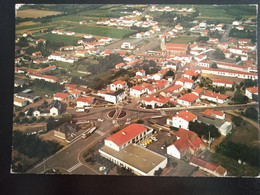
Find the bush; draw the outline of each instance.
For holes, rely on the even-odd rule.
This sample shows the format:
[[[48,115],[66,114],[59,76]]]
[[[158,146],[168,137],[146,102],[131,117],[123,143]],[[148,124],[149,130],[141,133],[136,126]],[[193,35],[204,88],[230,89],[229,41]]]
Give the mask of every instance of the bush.
[[[242,118],[237,116],[233,116],[231,120],[232,120],[232,121],[236,126],[240,126],[242,121],[244,120]]]
[[[258,119],[258,112],[254,107],[250,107],[246,109],[245,116],[252,119]]]
[[[137,123],[142,124],[145,122],[141,119],[140,118],[137,122]]]

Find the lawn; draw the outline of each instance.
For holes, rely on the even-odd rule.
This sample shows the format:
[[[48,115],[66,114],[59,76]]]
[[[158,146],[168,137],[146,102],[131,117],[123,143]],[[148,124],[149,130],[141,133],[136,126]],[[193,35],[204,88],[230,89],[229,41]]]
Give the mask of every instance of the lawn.
[[[238,147],[232,149],[232,154],[237,153],[239,157],[236,157],[243,159],[242,155],[245,155],[245,151],[242,151],[244,148],[249,147],[248,151],[252,152],[253,150],[251,149],[256,149],[257,147],[259,151],[259,142],[258,129],[246,121],[243,120],[240,127],[233,127],[232,133],[230,135],[226,136],[222,143],[225,143],[229,142],[240,145],[240,146],[239,150]],[[230,147],[222,147],[221,151],[213,153],[207,152],[205,154],[205,158],[210,162],[212,162],[221,165],[228,170],[228,175],[231,176],[254,176],[258,175],[259,171],[259,167],[254,166],[254,165],[247,163],[243,164],[239,164],[236,158],[226,155],[225,151],[227,151],[231,150]],[[247,153],[250,157],[246,158],[249,159],[256,159],[253,153]],[[255,165],[255,160],[254,163]]]
[[[124,36],[128,36],[128,35],[136,33],[137,31],[130,30],[126,30],[113,28],[106,27],[94,26],[89,26],[83,25],[81,26],[80,26],[70,29],[70,31],[73,31],[77,33],[83,33],[90,34],[98,36],[103,36],[115,38],[123,38]]]
[[[75,45],[79,39],[79,37],[71,36],[61,35],[51,34],[50,33],[42,35],[38,37],[35,37],[41,39],[39,38],[45,39],[50,42],[63,43],[66,45]]]
[[[167,43],[178,43],[187,44],[196,40],[197,38],[198,37],[190,36],[181,36],[179,37],[173,38]]]
[[[234,21],[237,16],[241,16],[245,18],[248,17],[256,16],[256,10],[254,6],[221,6],[203,5],[197,5],[195,6],[200,13],[200,15],[195,19],[204,20],[205,20],[209,22],[215,22],[217,21],[227,23]]]
[[[211,153],[208,151],[204,153],[205,161],[206,159],[209,163],[210,162],[220,165],[226,169],[227,169],[228,175],[229,176],[257,176],[259,173],[259,169],[256,167],[252,166],[248,164],[244,165],[245,164],[240,164],[235,160],[226,156],[216,153]]]
[[[29,9],[25,10],[18,10],[17,13],[17,17],[24,18],[33,18],[44,17],[52,15],[57,15],[62,13],[63,12],[55,11],[40,10],[34,9]]]

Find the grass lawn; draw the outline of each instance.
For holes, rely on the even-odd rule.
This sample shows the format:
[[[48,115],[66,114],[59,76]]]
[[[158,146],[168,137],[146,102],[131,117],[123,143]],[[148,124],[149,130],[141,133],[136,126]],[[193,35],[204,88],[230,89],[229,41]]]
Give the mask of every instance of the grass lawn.
[[[259,174],[259,168],[248,163],[244,164],[239,164],[236,159],[230,157],[216,152],[214,153],[206,152],[204,156],[206,157],[204,158],[210,162],[212,162],[221,165],[225,168],[227,169],[229,177],[230,176],[255,176]],[[223,141],[228,140],[231,142],[240,144],[248,146],[248,147],[257,148],[257,146],[259,150],[259,144],[258,129],[246,121],[244,119],[240,127],[233,127],[232,133],[223,139],[225,140]]]
[[[198,37],[188,36],[182,36],[174,38],[173,38],[167,43],[180,43],[187,44],[191,42],[196,40],[197,38]]]
[[[136,31],[131,30],[127,30],[112,28],[107,27],[93,26],[87,26],[84,25],[80,26],[70,29],[70,31],[73,31],[77,33],[81,33],[90,34],[98,36],[103,36],[115,38],[121,38],[127,35],[128,35],[138,32]]]
[[[45,34],[39,37],[36,38],[40,38],[45,39],[50,42],[63,43],[66,45],[75,45],[79,39],[79,37],[71,36],[63,35],[59,35],[53,34],[47,33],[49,34]]]
[[[216,153],[211,153],[208,151],[204,153],[205,160],[223,166],[226,170],[227,168],[228,176],[257,176],[259,173],[259,169],[256,167],[246,164],[247,165],[240,164],[235,160],[226,156]]]

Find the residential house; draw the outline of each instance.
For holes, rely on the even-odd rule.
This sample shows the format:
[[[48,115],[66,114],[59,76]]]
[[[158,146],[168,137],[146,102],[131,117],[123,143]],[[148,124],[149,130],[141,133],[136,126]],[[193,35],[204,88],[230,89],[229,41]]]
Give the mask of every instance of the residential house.
[[[184,89],[185,88],[188,89],[192,89],[194,85],[194,81],[185,77],[183,77],[179,79],[174,83],[177,85],[182,85]]]
[[[127,87],[127,83],[128,82],[119,80],[117,81],[116,81],[111,84],[110,85],[110,90],[115,91],[119,90],[120,89],[126,89]]]
[[[130,95],[135,97],[140,98],[141,96],[142,95],[146,93],[147,93],[147,89],[149,84],[146,84],[146,83],[142,85],[136,85],[130,88]]]
[[[206,148],[206,145],[199,137],[195,132],[191,131],[181,128],[180,127],[176,135],[177,137],[177,141],[174,142],[174,143],[167,147],[167,154],[179,159],[190,159],[192,155],[197,155],[201,152]]]
[[[170,98],[163,97],[149,96],[145,98],[142,101],[142,103],[146,106],[150,105],[153,107],[151,108],[162,107],[167,104],[170,99]]]
[[[249,87],[251,88],[246,88],[245,93],[245,94],[249,99],[253,99],[254,94],[255,95],[258,96],[258,87]]]
[[[223,104],[224,103],[228,100],[228,96],[223,94],[211,92],[212,91],[206,91],[201,97],[201,99],[205,99],[209,101],[216,102],[214,103],[219,103]]]
[[[177,99],[177,103],[183,106],[190,106],[194,103],[199,100],[199,96],[198,96],[193,93],[187,93]]]
[[[199,76],[200,72],[200,70],[192,69],[188,69],[190,70],[185,70],[183,76],[184,77],[190,79],[194,80],[192,79],[195,78]]]
[[[179,111],[181,112],[177,112],[176,115],[172,116],[169,117],[166,122],[167,124],[176,128],[190,129],[189,128],[189,122],[195,122],[193,121],[197,120],[197,116],[194,114],[188,111]]]
[[[73,96],[68,93],[58,92],[54,95],[54,100],[56,100],[63,101],[68,100],[73,98]]]
[[[91,107],[91,106],[94,102],[95,98],[93,97],[89,97],[90,96],[86,97],[78,97],[77,100],[77,107],[79,108],[83,108],[87,107],[87,108]]]
[[[232,88],[234,82],[233,81],[225,80],[217,79],[213,79],[212,82],[213,86],[224,87],[228,88]]]
[[[22,107],[23,107],[27,105],[27,100],[16,97],[14,97],[14,102],[13,102],[15,106]]]
[[[196,166],[197,166],[202,170],[219,177],[225,177],[227,174],[227,170],[220,165],[217,165],[206,161],[193,156],[191,159],[190,164]]]

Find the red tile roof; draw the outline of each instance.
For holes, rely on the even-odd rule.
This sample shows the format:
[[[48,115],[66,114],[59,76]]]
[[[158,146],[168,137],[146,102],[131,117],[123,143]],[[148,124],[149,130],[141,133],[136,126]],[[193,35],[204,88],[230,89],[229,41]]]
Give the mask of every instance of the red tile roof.
[[[203,89],[202,88],[198,88],[194,90],[193,89],[192,93],[197,93],[198,94],[202,93]]]
[[[56,65],[51,65],[53,66],[49,66],[45,68],[38,70],[37,69],[37,73],[39,73],[39,74],[43,72],[51,69],[56,68]]]
[[[71,94],[66,93],[58,92],[54,95],[54,97],[59,98],[65,99]]]
[[[233,81],[224,80],[216,79],[211,80],[214,82],[212,83],[219,83],[232,84],[233,86]]]
[[[175,117],[179,117],[189,122],[197,118],[198,117],[194,114],[190,112],[186,111],[180,111],[179,113],[174,116]]]
[[[69,89],[75,88],[78,86],[75,84],[66,83],[65,86],[65,88],[71,88]]]
[[[163,97],[149,96],[150,97],[146,97],[144,100],[144,101],[148,102],[155,101],[153,102],[163,103],[163,104],[168,102],[170,98]]]
[[[112,84],[116,85],[120,84],[123,85],[124,85],[128,82],[119,80],[112,83]]]
[[[169,92],[170,93],[174,92],[174,91],[179,89],[182,88],[182,85],[175,85],[171,87],[170,87],[165,90],[165,92]]]
[[[170,43],[166,43],[165,46],[171,48],[176,48],[174,47],[186,49],[188,46],[188,44],[176,44]]]
[[[126,143],[143,132],[147,130],[147,128],[140,124],[133,123],[133,124],[128,125],[128,126],[116,133],[105,139],[111,141],[114,143],[118,146],[120,146]]]
[[[223,100],[227,99],[229,97],[227,95],[216,93],[208,91],[207,91],[202,95],[205,96],[210,97]]]
[[[191,83],[195,82],[194,81],[185,77],[183,77],[179,79],[176,81],[181,81],[183,83],[187,82]]]
[[[252,93],[254,93],[252,94],[258,93],[258,87],[252,87],[250,88],[246,88],[246,90],[247,90]]]
[[[203,66],[202,70],[205,70],[219,72],[229,73],[240,74],[245,75],[258,76],[258,74],[257,73],[245,72],[232,70],[220,69],[208,68],[204,68]]]
[[[84,102],[86,102],[91,103],[93,101],[94,97],[78,97],[77,101]]]
[[[148,87],[149,84],[145,83],[142,85],[136,85],[130,88],[132,89],[140,91],[143,90]]]
[[[198,71],[197,73],[196,70],[192,69],[188,69],[190,70],[186,70],[184,73],[184,74],[192,77],[193,75],[195,77],[199,75]]]
[[[211,110],[210,109],[206,109],[204,112],[201,113],[204,115],[210,116],[213,115],[223,116],[225,114],[223,112]]]
[[[186,94],[185,94],[179,98],[177,99],[189,102],[193,102],[199,98],[200,97],[192,93],[188,93]]]
[[[215,172],[218,166],[218,165],[208,162],[193,156],[190,162],[194,164],[200,166],[198,167],[202,167],[209,170]]]
[[[176,135],[176,136],[180,138],[172,144],[177,148],[180,153],[184,152],[186,149],[190,148],[194,151],[201,147],[205,147],[205,145],[201,139],[198,136],[195,132],[180,128],[179,129]]]

